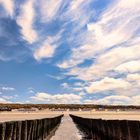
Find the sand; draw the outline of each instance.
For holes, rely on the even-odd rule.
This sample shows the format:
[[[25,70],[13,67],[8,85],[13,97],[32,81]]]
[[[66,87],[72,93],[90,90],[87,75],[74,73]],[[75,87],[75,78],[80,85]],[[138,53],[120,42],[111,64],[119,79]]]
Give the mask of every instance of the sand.
[[[28,120],[39,119],[46,118],[50,118],[58,116],[62,114],[61,112],[52,112],[42,111],[39,111],[35,112],[0,112],[0,122],[14,121],[23,120]]]
[[[0,112],[0,122],[10,121],[21,120],[29,120],[36,119],[49,118],[58,116],[62,114],[64,114],[64,116],[60,125],[57,129],[54,135],[51,139],[52,140],[78,140],[82,139],[83,134],[82,133],[76,126],[73,122],[69,115],[70,114],[87,118],[99,119],[114,120],[118,119],[121,120],[140,120],[140,111],[124,111],[120,112],[110,111],[73,111],[69,112],[67,111],[63,112],[59,111],[54,111],[42,110],[44,111],[28,112],[16,112],[18,111],[12,112]]]
[[[99,119],[116,120],[114,119],[125,120],[140,120],[140,111],[123,111],[119,112],[111,111],[70,111],[72,112],[67,111],[63,112],[59,111],[54,111],[42,110],[44,111],[28,112],[17,112],[19,111],[11,112],[0,112],[0,122],[10,121],[19,120],[26,120],[39,119],[46,118],[55,117],[59,115],[64,114],[66,115],[71,114],[87,118]]]
[[[92,112],[86,111],[84,111],[79,112],[71,112],[71,114],[79,116],[86,118],[100,119],[111,120],[139,120],[140,122],[140,111],[121,111],[117,112],[113,111],[90,111]]]

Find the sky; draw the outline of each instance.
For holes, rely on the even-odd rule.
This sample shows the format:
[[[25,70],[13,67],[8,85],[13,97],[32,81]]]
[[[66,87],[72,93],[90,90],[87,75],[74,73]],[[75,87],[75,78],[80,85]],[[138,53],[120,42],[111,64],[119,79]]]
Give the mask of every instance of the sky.
[[[44,103],[48,104],[52,103],[77,104],[129,105],[140,105],[140,14],[140,0],[59,0],[0,0],[0,103]]]

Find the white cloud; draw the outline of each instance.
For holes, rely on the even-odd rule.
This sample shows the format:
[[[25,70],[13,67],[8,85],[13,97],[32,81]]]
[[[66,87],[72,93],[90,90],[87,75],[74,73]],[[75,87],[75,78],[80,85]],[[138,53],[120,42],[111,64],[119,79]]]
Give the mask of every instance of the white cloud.
[[[140,74],[136,73],[132,74],[128,74],[127,76],[127,80],[131,80],[129,81],[133,80],[131,81],[136,80],[140,80]]]
[[[62,16],[65,20],[65,18],[67,19],[67,23],[72,22],[74,25],[73,29],[71,30],[71,34],[68,39],[69,42],[70,40],[70,45],[72,42],[72,46],[76,46],[80,44],[82,44],[81,46],[77,48],[73,48],[71,51],[71,55],[69,60],[69,57],[67,60],[60,62],[57,66],[61,68],[69,68],[74,66],[80,63],[82,63],[88,56],[88,58],[93,57],[93,51],[90,51],[95,47],[90,43],[93,42],[88,36],[92,36],[90,35],[92,34],[87,31],[81,31],[81,30],[89,21],[92,16],[94,16],[94,9],[90,10],[90,4],[94,1],[92,0],[86,0],[88,1],[80,0],[72,0],[69,5],[66,12],[65,11],[64,17]],[[86,45],[85,42],[88,42]],[[76,37],[75,35],[76,33]]]
[[[91,45],[86,44],[88,45],[84,45],[79,48],[76,48],[72,49],[72,54],[70,59],[63,62],[59,64],[58,63],[58,67],[62,68],[66,69],[64,68],[69,68],[77,65],[78,64],[82,63],[83,61],[84,60],[88,58],[92,58],[93,56],[93,52],[91,50],[95,47]]]
[[[39,3],[41,14],[41,21],[44,22],[48,22],[54,19],[57,15],[60,9],[60,6],[62,6],[62,2],[64,1],[60,0],[56,0],[58,1],[54,0],[40,0]]]
[[[0,103],[11,103],[9,101],[3,98],[0,98]]]
[[[67,89],[68,87],[69,89],[69,84],[68,83],[65,83],[61,84],[63,88]]]
[[[90,3],[94,1],[92,0],[85,0],[87,1],[81,0],[71,0],[69,7],[68,7],[66,12],[64,16],[65,17],[67,17],[70,21],[71,22],[78,23],[78,27],[77,25],[74,29],[75,32],[79,30],[78,29],[82,28],[83,26],[87,24],[93,13],[94,9],[93,8],[91,12],[88,7],[89,7]]]
[[[79,87],[83,87],[84,85],[84,83],[80,82],[76,82],[75,81],[74,86]]]
[[[84,92],[80,92],[79,95],[81,96],[85,96],[87,94]]]
[[[132,97],[133,103],[133,105],[140,105],[140,95],[139,95]]]
[[[107,48],[112,46],[117,45],[126,41],[130,39],[133,35],[137,29],[139,29],[140,26],[138,25],[139,19],[138,20],[137,15],[140,11],[139,6],[140,6],[140,2],[138,0],[134,0],[134,2],[133,2],[130,0],[126,0],[125,2],[123,1],[117,1],[112,4],[108,9],[103,12],[102,16],[101,16],[99,21],[94,23],[88,24],[88,29],[93,32],[93,36],[96,41],[96,45],[100,46],[102,47],[98,47],[99,51],[101,49]],[[131,3],[133,6],[130,7]],[[125,4],[128,3],[130,4]]]
[[[74,86],[73,91],[78,92],[82,92],[83,90],[83,88],[81,87],[75,87]]]
[[[140,71],[140,60],[135,60],[137,61],[129,61],[125,63],[120,64],[120,65],[115,68],[116,71],[121,72],[132,73]]]
[[[91,34],[90,35],[88,40],[92,40],[92,44],[87,42],[85,45],[81,45],[81,46],[77,48],[72,50],[72,53],[69,59],[63,61],[62,63],[58,65],[61,68],[69,68],[74,67],[78,64],[82,63],[85,59],[89,59],[96,58],[98,53],[98,55],[102,55],[108,49],[115,46],[116,47],[120,46],[120,50],[119,48],[116,56],[116,53],[113,57],[113,59],[109,59],[110,61],[114,61],[112,60],[115,59],[119,59],[119,53],[122,53],[123,50],[126,55],[124,47],[126,47],[130,41],[131,39],[131,41],[135,40],[136,32],[136,31],[140,29],[139,21],[140,21],[137,15],[140,11],[139,6],[140,6],[140,2],[138,0],[134,0],[133,3],[131,0],[127,0],[127,2],[119,1],[112,2],[112,4],[104,11],[96,22],[87,24],[87,30],[88,28],[87,34]],[[126,49],[127,52],[131,54],[135,54],[132,48],[132,52]],[[94,70],[98,70],[96,66]],[[138,49],[139,45],[137,45],[137,50]],[[131,3],[133,6],[130,7]],[[108,60],[108,59],[103,60],[105,61]],[[121,59],[122,62],[122,56],[120,59]],[[81,74],[81,75],[85,76],[82,74]],[[92,77],[91,74],[90,77]]]
[[[83,102],[86,104],[95,104],[110,105],[140,105],[140,97],[139,95],[130,97],[131,96],[117,95],[110,95],[112,96],[108,96],[101,98],[103,99],[98,99],[94,100],[96,99],[91,100],[93,99],[88,99]]]
[[[36,95],[31,97],[31,99],[34,99],[32,100],[38,102],[53,103],[63,104],[68,103],[66,104],[71,103],[80,103],[81,97],[80,95],[72,94],[56,94],[54,95],[46,93],[37,93]]]
[[[10,14],[11,18],[14,14],[14,1],[12,0],[0,0],[0,4],[2,4],[9,16]]]
[[[9,100],[15,97],[16,96],[2,96],[3,99],[8,100]]]
[[[135,87],[139,87],[140,89],[140,74],[136,73],[134,74],[128,74],[126,78],[129,82],[133,82]]]
[[[140,28],[139,24],[139,20],[137,16],[140,11],[139,6],[140,3],[137,1],[132,2],[129,0],[125,4],[123,1],[119,1],[115,2],[106,10],[103,13],[99,18],[97,22],[87,24],[89,18],[87,14],[83,8],[86,4],[82,1],[76,0],[78,1],[71,1],[66,13],[65,13],[72,22],[79,23],[79,28],[86,24],[88,29],[85,33],[87,36],[85,43],[76,48],[72,48],[70,58],[57,65],[61,68],[71,68],[66,75],[74,75],[78,79],[90,82],[88,84],[89,86],[85,89],[90,93],[100,92],[112,90],[116,95],[109,96],[98,100],[94,100],[94,102],[99,104],[103,103],[108,104],[133,104],[135,99],[138,94],[139,89],[138,84],[138,75],[136,76],[129,75],[125,78],[121,79],[109,78],[108,74],[112,71],[131,73],[138,72],[140,68],[139,66],[140,54],[140,40],[138,37],[136,40],[136,31]],[[70,97],[66,98],[68,96],[63,94],[59,94],[53,95],[46,93],[37,93],[32,99],[39,101],[52,103],[61,103],[70,102]],[[49,2],[45,2],[49,4],[44,6],[42,13],[42,21],[47,22],[52,20],[57,17],[57,12],[62,2],[60,1],[56,2],[54,6],[51,9],[50,3],[54,2],[53,0]],[[50,42],[46,41],[47,42],[43,43],[49,45],[50,50],[42,45],[37,49],[35,51],[34,55],[37,60],[41,60],[43,58],[52,57],[55,50],[53,46],[56,43],[52,43],[53,39],[52,40],[50,36]],[[78,64],[83,63],[87,59],[94,59],[94,64],[88,67],[84,68],[76,67]],[[78,87],[69,87],[70,90],[75,91],[82,91],[82,86]],[[65,82],[63,87],[68,87],[68,86]],[[82,99],[80,93],[78,96]],[[87,16],[84,20],[85,14]],[[56,6],[55,10],[52,9]],[[43,10],[49,7],[47,10]],[[78,16],[82,14],[84,16]],[[100,78],[102,80],[96,80]],[[75,102],[79,102],[79,98],[78,100]],[[64,95],[66,96],[64,100]],[[77,29],[73,30],[76,31]]]
[[[130,83],[126,81],[121,79],[117,79],[106,77],[105,78],[99,81],[96,81],[91,84],[91,85],[86,88],[86,89],[88,93],[92,93],[104,91],[114,90],[127,89],[130,87]]]
[[[59,76],[48,74],[46,74],[46,76],[52,78],[52,79],[61,80],[65,78],[65,77],[61,75]]]
[[[59,31],[56,35],[52,36],[48,36],[45,40],[39,47],[35,49],[34,54],[34,58],[39,61],[44,58],[48,58],[53,57],[54,54],[56,49],[61,43],[60,39],[61,39],[62,34],[64,30],[63,29]]]
[[[137,43],[126,47],[119,46],[121,47],[114,48],[102,54],[97,57],[95,62],[91,66],[84,68],[83,66],[82,68],[76,67],[73,68],[68,71],[67,75],[75,75],[76,77],[76,78],[87,81],[94,80],[101,78],[107,75],[110,71],[114,71],[118,66],[129,61],[133,61],[137,59],[137,60],[140,59],[140,46],[139,48],[140,43],[138,41]]]
[[[30,43],[34,43],[32,42],[36,41],[37,37],[38,36],[36,31],[33,26],[34,22],[35,15],[34,6],[34,0],[29,0],[25,2],[21,7],[20,15],[17,18],[17,22],[18,24],[21,28],[21,32],[23,36],[23,38],[29,42]]]
[[[135,102],[131,99],[131,98],[127,96],[117,95],[111,95],[113,96],[108,96],[101,99],[94,100],[90,100],[90,99],[84,101],[84,103],[94,104],[98,104],[109,105],[109,104],[116,105],[129,105]]]
[[[2,86],[1,88],[0,86],[0,90],[5,91],[14,91],[16,89],[12,87]]]
[[[49,45],[48,43],[44,43],[41,47],[37,48],[34,53],[34,58],[39,61],[40,60],[44,58],[48,58],[53,56],[54,52],[54,50],[55,50],[53,46]]]
[[[31,94],[35,93],[35,91],[31,89],[27,92]]]

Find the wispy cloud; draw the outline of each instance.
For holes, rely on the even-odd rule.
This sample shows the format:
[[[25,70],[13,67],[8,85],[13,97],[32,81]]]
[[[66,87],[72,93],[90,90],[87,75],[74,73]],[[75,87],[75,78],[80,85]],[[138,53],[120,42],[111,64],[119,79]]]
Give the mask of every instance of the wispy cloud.
[[[0,103],[11,103],[11,102],[5,99],[0,97]]]
[[[117,0],[112,2],[107,9],[105,9],[96,21],[87,23],[87,30],[85,33],[85,44],[82,44],[75,48],[72,47],[70,56],[62,62],[58,64],[58,68],[62,68],[67,70],[66,75],[70,76],[74,76],[74,79],[82,80],[88,84],[84,86],[88,94],[89,93],[93,93],[97,94],[97,93],[101,94],[105,92],[107,93],[110,91],[114,95],[100,98],[98,101],[94,100],[87,100],[90,102],[99,104],[103,103],[108,104],[134,104],[135,96],[139,96],[139,75],[140,69],[139,65],[140,55],[140,49],[139,45],[140,45],[139,33],[140,25],[138,24],[140,20],[137,15],[140,11],[139,7],[140,5],[140,1],[137,0],[133,1],[127,0],[127,2]],[[94,62],[89,66],[81,67],[78,65],[84,63],[88,59]],[[124,74],[123,76],[120,74]],[[114,75],[111,74],[114,73]]]
[[[38,78],[37,74],[43,75],[40,81],[42,87],[37,87],[37,89],[41,89],[45,88],[41,82],[45,82],[56,86],[58,88],[52,89],[52,86],[47,87],[50,92],[55,93],[64,90],[65,94],[55,94],[40,92],[36,93],[34,90],[30,89],[25,93],[30,93],[32,101],[46,103],[84,103],[93,102],[99,104],[103,102],[107,104],[124,104],[135,104],[134,99],[138,103],[140,87],[140,30],[140,20],[139,16],[140,10],[140,0],[124,0],[105,1],[101,2],[100,0],[72,0],[68,1],[58,0],[40,0],[39,2],[36,0],[26,0],[22,1],[8,0],[0,0],[0,61],[9,61],[8,63],[2,62],[2,73],[5,73],[6,66],[10,64],[11,67],[19,67],[20,64],[9,62],[12,60],[17,60],[19,61],[26,57],[32,65],[29,66],[27,70],[20,70],[20,72],[24,75],[33,70],[33,67],[40,66],[38,72],[34,72],[29,76]],[[4,102],[10,101],[10,97],[4,97],[3,93],[17,92],[14,88],[6,86],[0,86],[1,98],[0,100]],[[28,82],[34,83],[31,77]],[[91,98],[97,95],[97,100]],[[33,58],[37,61],[33,64]],[[53,73],[53,75],[45,74],[46,73]],[[9,77],[5,74],[6,80]],[[2,76],[5,82],[4,76]]]
[[[139,60],[140,58],[140,53],[139,41],[134,44],[126,47],[125,46],[121,46],[113,48],[100,55],[97,57],[95,63],[88,67],[78,68],[80,67],[75,67],[69,70],[68,74],[77,76],[78,79],[89,81],[91,80],[95,80],[102,77],[106,76],[110,71],[114,71],[116,69],[122,64],[128,62],[130,62],[126,65],[131,64],[130,61]],[[133,63],[133,67],[138,68],[137,63]]]
[[[1,91],[14,91],[16,89],[14,87],[2,86],[0,88]]]
[[[133,82],[132,83],[136,89],[136,87],[139,88],[140,88],[140,73],[136,73],[132,74],[128,74],[126,78],[129,82]]]
[[[90,45],[86,44],[88,45],[84,45],[79,48],[76,48],[72,49],[72,54],[70,60],[67,60],[57,65],[58,67],[62,68],[66,69],[64,68],[69,68],[77,65],[78,64],[82,63],[85,59],[88,59],[93,57],[93,52],[91,51],[93,47],[94,46]]]
[[[61,76],[50,75],[52,74],[46,74],[46,76],[57,80],[61,80],[64,79],[64,76],[59,75]]]
[[[29,42],[30,43],[34,43],[32,42],[36,41],[38,35],[37,34],[36,30],[34,28],[34,21],[35,15],[34,4],[34,0],[30,0],[26,1],[23,5],[21,5],[20,9],[20,13],[18,17],[17,18],[17,22],[18,24],[21,28],[21,32],[23,36],[23,38]]]
[[[11,16],[12,18],[14,14],[14,1],[12,0],[0,0],[0,6],[2,3],[2,7],[3,6],[7,13],[7,15]]]
[[[69,84],[67,83],[62,83],[61,85],[64,89],[68,89],[69,88]]]
[[[39,4],[40,8],[41,18],[41,22],[49,22],[56,18],[56,16],[60,15],[58,14],[60,10],[60,8],[61,8],[63,3],[65,2],[61,0],[56,0],[58,1],[54,0],[40,0]]]
[[[68,6],[63,18],[69,19],[69,22],[72,22],[78,26],[75,26],[73,32],[75,32],[82,28],[83,27],[88,23],[91,16],[94,12],[93,8],[91,12],[89,9],[90,9],[90,3],[94,1],[90,0],[87,0],[86,2],[83,0],[72,0],[69,4],[69,6]]]
[[[39,61],[43,59],[44,58],[49,58],[54,56],[55,51],[58,46],[59,48],[60,43],[61,35],[62,37],[63,30],[60,30],[56,35],[52,36],[48,36],[44,41],[39,47],[35,49],[34,54],[34,58]]]
[[[126,4],[122,1],[117,1],[109,6],[108,9],[103,12],[98,21],[89,23],[87,24],[87,28],[90,35],[88,40],[92,40],[92,44],[87,42],[87,44],[80,46],[76,49],[73,49],[70,58],[69,58],[57,66],[61,68],[69,68],[75,66],[80,63],[84,62],[85,59],[90,59],[94,58],[98,54],[100,54],[104,52],[108,49],[112,47],[117,47],[121,45],[121,47],[124,47],[126,43],[132,39],[136,36],[137,36],[136,32],[140,27],[138,23],[139,23],[139,18],[137,18],[137,16],[140,11],[139,6],[140,4],[138,0],[133,1],[132,3],[130,0],[126,0],[128,4]],[[130,7],[130,6],[130,2],[134,6]],[[77,57],[80,56],[82,57]]]
[[[118,66],[117,66],[115,70],[122,73],[132,73],[139,72],[140,70],[140,60],[132,60],[134,61],[130,61],[123,63]]]
[[[36,49],[34,53],[34,57],[36,60],[40,60],[44,58],[48,58],[53,56],[54,52],[54,50],[55,50],[53,46],[49,45],[48,43],[44,43],[40,48]]]

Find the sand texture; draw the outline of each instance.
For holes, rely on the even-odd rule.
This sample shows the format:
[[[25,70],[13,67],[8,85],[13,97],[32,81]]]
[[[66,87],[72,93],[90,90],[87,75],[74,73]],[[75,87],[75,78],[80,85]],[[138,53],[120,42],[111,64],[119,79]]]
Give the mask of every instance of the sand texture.
[[[140,120],[140,111],[124,111],[120,112],[108,111],[98,111],[100,112],[96,111],[91,111],[93,112],[75,112],[77,113],[72,112],[70,113],[81,117],[88,118],[98,119],[113,120]]]

